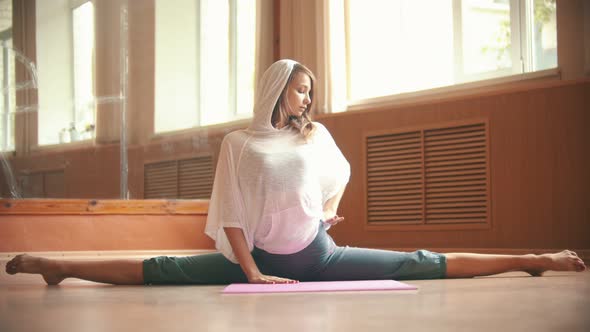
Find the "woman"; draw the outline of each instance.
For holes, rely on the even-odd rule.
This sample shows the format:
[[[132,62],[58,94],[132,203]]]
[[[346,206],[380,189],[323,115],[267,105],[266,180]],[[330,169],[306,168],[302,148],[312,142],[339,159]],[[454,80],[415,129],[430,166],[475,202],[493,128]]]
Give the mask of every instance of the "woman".
[[[456,278],[488,275],[511,271],[524,271],[532,275],[541,275],[545,270],[584,271],[584,262],[572,251],[538,255],[491,255],[460,253],[439,254],[424,250],[408,253],[336,246],[326,230],[344,219],[335,213],[349,177],[349,165],[324,126],[309,119],[313,108],[314,76],[306,67],[292,60],[282,60],[273,64],[263,75],[258,89],[253,120],[248,129],[229,133],[222,142],[205,232],[214,239],[219,252],[189,257],[157,257],[146,260],[79,261],[53,260],[21,254],[6,264],[8,274],[37,273],[42,275],[48,284],[56,284],[69,277],[114,284],[224,284],[240,282],[259,283],[289,283],[301,281],[343,280]]]

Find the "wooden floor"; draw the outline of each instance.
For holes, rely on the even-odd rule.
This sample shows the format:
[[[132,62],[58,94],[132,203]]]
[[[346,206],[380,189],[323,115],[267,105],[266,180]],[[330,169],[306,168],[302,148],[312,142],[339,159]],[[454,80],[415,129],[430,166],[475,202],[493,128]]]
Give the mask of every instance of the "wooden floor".
[[[543,277],[529,277],[522,273],[511,273],[485,278],[450,280],[406,281],[419,287],[419,291],[306,293],[241,295],[221,295],[222,286],[114,286],[69,279],[58,286],[46,286],[38,275],[7,276],[2,270],[0,277],[0,332],[39,331],[220,331],[297,331],[365,331],[369,330],[402,331],[590,331],[590,272],[576,273],[549,273]]]

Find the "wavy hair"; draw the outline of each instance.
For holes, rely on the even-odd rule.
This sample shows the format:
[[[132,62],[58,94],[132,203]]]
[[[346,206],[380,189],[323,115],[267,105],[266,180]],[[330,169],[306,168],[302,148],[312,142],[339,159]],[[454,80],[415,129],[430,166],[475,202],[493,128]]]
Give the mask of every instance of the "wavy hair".
[[[296,63],[292,70],[285,86],[273,110],[271,121],[272,125],[276,128],[277,126],[281,127],[289,125],[294,129],[300,132],[305,139],[308,140],[312,138],[316,128],[312,121],[310,114],[313,110],[315,105],[314,92],[314,88],[316,79],[312,72],[306,67],[300,63]],[[288,110],[287,101],[287,94],[288,88],[294,78],[299,73],[303,73],[309,76],[311,81],[311,85],[309,95],[311,102],[301,116],[290,115]]]

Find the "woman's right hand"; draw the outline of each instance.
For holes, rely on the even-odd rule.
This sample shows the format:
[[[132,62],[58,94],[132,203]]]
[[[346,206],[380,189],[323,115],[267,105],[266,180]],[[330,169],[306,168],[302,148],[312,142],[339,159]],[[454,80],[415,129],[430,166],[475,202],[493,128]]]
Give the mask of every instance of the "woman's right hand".
[[[293,283],[299,283],[299,281],[281,277],[265,275],[261,273],[260,273],[248,278],[248,282],[254,284],[272,284]]]

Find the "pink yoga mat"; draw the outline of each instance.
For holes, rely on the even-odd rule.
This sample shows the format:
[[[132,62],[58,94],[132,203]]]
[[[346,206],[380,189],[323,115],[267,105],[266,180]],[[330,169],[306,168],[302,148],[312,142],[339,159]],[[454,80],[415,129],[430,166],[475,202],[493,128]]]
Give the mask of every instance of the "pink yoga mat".
[[[347,291],[366,291],[389,290],[416,290],[418,287],[392,280],[363,280],[361,281],[337,281],[315,282],[302,282],[294,284],[232,284],[226,287],[222,292],[226,294],[245,293],[266,293],[289,292],[324,292]]]

